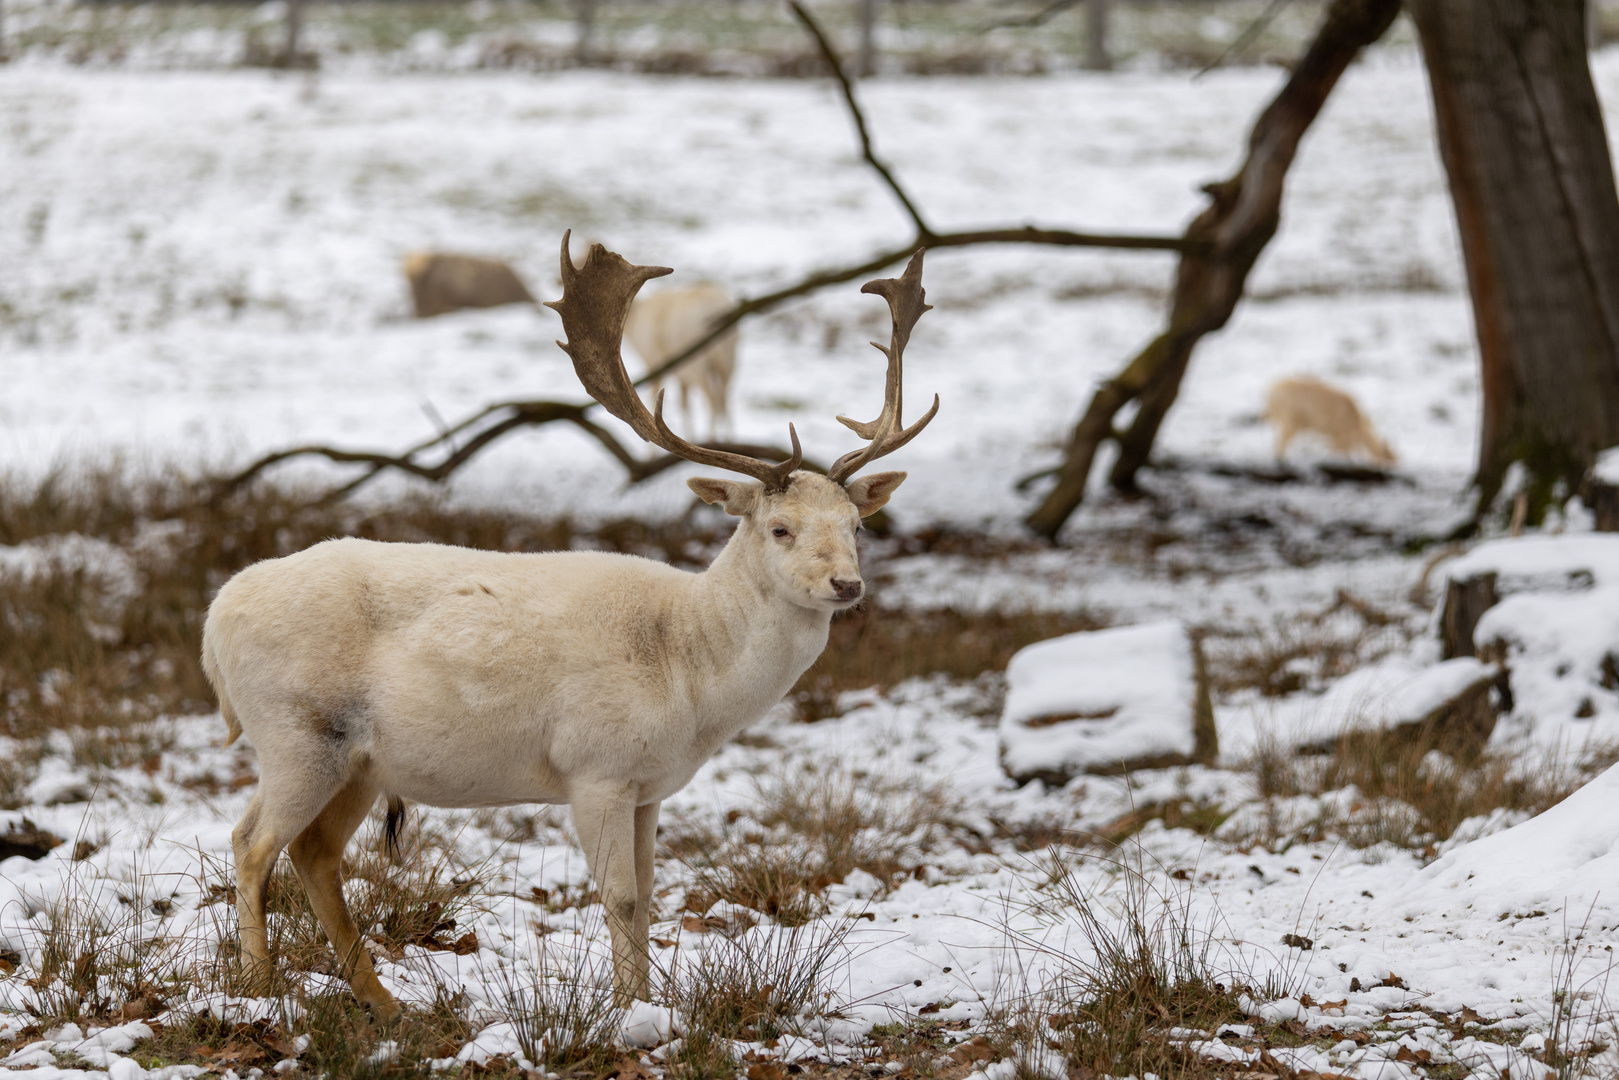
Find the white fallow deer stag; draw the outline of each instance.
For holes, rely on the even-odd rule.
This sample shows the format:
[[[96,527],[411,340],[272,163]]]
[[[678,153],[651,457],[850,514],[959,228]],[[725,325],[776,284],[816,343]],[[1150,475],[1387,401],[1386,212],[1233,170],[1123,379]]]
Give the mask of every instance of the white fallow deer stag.
[[[691,573],[639,557],[596,552],[496,553],[429,544],[334,540],[242,570],[219,591],[205,622],[202,659],[232,739],[246,732],[260,756],[260,787],[233,833],[243,976],[249,987],[264,988],[273,972],[266,932],[266,889],[278,854],[286,849],[356,996],[385,1021],[399,1016],[399,1005],[380,982],[342,894],[341,857],[348,840],[381,796],[395,820],[404,800],[448,808],[567,803],[602,899],[611,940],[615,997],[622,1003],[647,994],[654,843],[660,802],[682,788],[715,750],[774,706],[825,648],[831,616],[860,602],[864,591],[855,545],[860,519],[886,504],[905,472],[854,473],[912,440],[937,413],[938,402],[910,428],[901,421],[902,359],[912,328],[925,310],[920,251],[900,278],[868,282],[863,289],[888,301],[893,323],[882,412],[869,424],[838,417],[867,443],[837,460],[824,476],[805,470],[795,430],[790,460],[775,464],[687,443],[641,401],[619,353],[627,311],[641,284],[671,270],[637,266],[595,244],[581,269],[572,264],[563,238],[560,312],[576,374],[592,397],[649,442],[693,462],[753,478],[689,480],[697,495],[740,519],[730,541],[704,572]]]

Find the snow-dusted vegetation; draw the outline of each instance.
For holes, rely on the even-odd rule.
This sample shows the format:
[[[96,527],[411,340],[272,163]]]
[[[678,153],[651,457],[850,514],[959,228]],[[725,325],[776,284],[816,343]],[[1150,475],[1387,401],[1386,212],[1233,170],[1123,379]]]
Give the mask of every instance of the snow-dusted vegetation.
[[[1478,439],[1479,361],[1422,69],[1405,45],[1376,50],[1348,73],[1301,150],[1276,238],[1230,328],[1203,343],[1135,501],[1096,489],[1053,546],[1031,541],[1019,526],[1088,394],[1159,326],[1174,260],[1166,254],[975,248],[928,255],[929,302],[906,356],[910,406],[942,397],[928,434],[889,460],[911,474],[888,509],[892,529],[861,541],[868,604],[834,623],[827,654],[765,719],[725,746],[663,810],[653,921],[654,1000],[615,1009],[604,915],[564,809],[411,810],[399,860],[384,851],[379,813],[349,848],[347,893],[382,981],[407,1007],[403,1022],[380,1028],[354,1003],[288,865],[269,888],[277,993],[247,998],[237,980],[230,832],[258,782],[252,746],[231,745],[195,656],[206,603],[233,571],[338,534],[527,551],[595,547],[700,567],[723,545],[730,519],[691,500],[684,465],[637,484],[577,427],[549,424],[498,441],[441,488],[386,476],[346,500],[312,501],[354,467],[290,462],[231,492],[215,482],[261,454],[307,442],[397,452],[498,399],[584,400],[551,311],[521,306],[412,320],[401,260],[419,249],[507,258],[540,300],[558,296],[554,251],[563,229],[746,297],[904,239],[905,219],[859,162],[834,89],[817,81],[463,70],[477,64],[340,63],[318,75],[68,66],[45,34],[56,9],[24,9],[33,42],[0,76],[0,854],[0,1068],[33,1075],[493,1075],[780,1080],[791,1074],[994,1080],[1099,1076],[1545,1080],[1619,1068],[1607,981],[1618,931],[1619,537],[1597,533],[1577,498],[1527,535],[1451,545]],[[1284,76],[1258,67],[1190,76],[1145,65],[1103,76],[884,78],[861,88],[881,148],[943,226],[1029,221],[1098,231],[1175,234],[1237,158],[1249,121]],[[740,441],[779,442],[789,421],[819,460],[855,445],[833,416],[876,414],[887,313],[853,282],[743,323],[731,411]],[[1271,381],[1310,374],[1350,390],[1401,460],[1382,483],[1321,473],[1302,438],[1291,474],[1277,472],[1261,410]],[[1446,604],[1489,592],[1459,654]],[[1605,102],[1619,94],[1619,55],[1592,58]]]

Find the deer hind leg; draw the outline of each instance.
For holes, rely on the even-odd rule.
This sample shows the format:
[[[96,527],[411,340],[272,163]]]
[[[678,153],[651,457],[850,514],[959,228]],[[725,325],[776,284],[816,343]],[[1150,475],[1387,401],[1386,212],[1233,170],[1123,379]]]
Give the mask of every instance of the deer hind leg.
[[[678,373],[678,383],[680,391],[680,404],[684,429],[690,438],[696,438],[693,425],[693,416],[691,408],[691,393],[692,381],[697,373],[693,371],[694,364],[688,363],[681,368]]]
[[[649,967],[647,935],[643,932],[637,937],[638,891],[635,794],[633,786],[613,781],[578,785],[571,799],[575,828],[586,855],[588,868],[601,894],[612,944],[615,1003],[623,1007],[647,992],[640,975]]]
[[[730,428],[727,396],[729,374],[715,357],[703,369],[703,377],[702,388],[709,407],[709,430],[711,439],[716,439],[722,427],[729,433]]]
[[[387,1023],[397,1019],[401,1009],[392,995],[381,985],[342,891],[341,859],[348,842],[376,801],[378,790],[368,777],[354,777],[335,795],[317,817],[292,842],[288,850],[311,905],[337,956],[340,973],[350,984],[357,999],[373,1009],[379,1019]]]
[[[312,757],[279,763],[264,754],[259,790],[233,831],[232,841],[235,860],[242,975],[249,992],[262,993],[269,989],[273,974],[269,947],[266,908],[268,885],[280,853],[316,816],[342,785],[341,771]],[[307,762],[317,762],[312,769]]]

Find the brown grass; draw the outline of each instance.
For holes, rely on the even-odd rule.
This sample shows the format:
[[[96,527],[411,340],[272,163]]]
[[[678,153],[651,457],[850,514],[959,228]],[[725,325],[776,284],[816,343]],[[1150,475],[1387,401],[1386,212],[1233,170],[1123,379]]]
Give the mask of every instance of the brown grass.
[[[710,935],[696,958],[677,965],[665,975],[663,995],[667,1005],[681,1018],[684,1031],[679,1049],[669,1057],[669,1075],[677,1080],[730,1080],[737,1075],[737,1064],[731,1056],[731,1040],[772,1042],[785,1034],[802,1034],[806,1017],[836,1011],[827,984],[848,952],[847,939],[853,924],[830,925],[822,922],[803,926],[759,928],[736,936]]]
[[[834,620],[826,651],[801,678],[790,695],[804,720],[816,720],[837,714],[838,696],[845,691],[892,686],[908,678],[938,673],[966,681],[990,671],[1003,671],[1014,653],[1032,643],[1068,633],[1100,628],[1106,621],[1088,613],[965,613],[950,609],[923,612],[888,609],[872,602]]]
[[[692,874],[684,909],[699,917],[721,899],[767,914],[785,926],[803,925],[825,911],[822,895],[828,886],[844,881],[856,868],[872,875],[887,888],[919,872],[942,846],[960,842],[964,830],[958,821],[954,802],[940,785],[915,785],[834,764],[764,779],[758,786],[758,808],[752,819],[737,818],[718,831],[673,821],[664,845]]]
[[[1401,620],[1341,593],[1341,601],[1323,612],[1277,620],[1271,627],[1238,633],[1211,633],[1202,638],[1213,692],[1226,696],[1251,689],[1266,697],[1283,696],[1333,681],[1407,641],[1408,629]]]
[[[139,596],[119,605],[97,577],[60,561],[49,572],[30,576],[0,574],[0,734],[28,737],[56,728],[121,728],[166,716],[205,713],[216,707],[198,661],[202,625],[210,597],[234,572],[258,560],[287,555],[334,536],[441,543],[501,551],[547,551],[583,547],[641,555],[697,569],[723,545],[725,533],[679,521],[661,525],[622,520],[585,531],[566,519],[454,506],[437,493],[406,495],[384,505],[312,505],[306,492],[261,483],[215,504],[209,481],[172,475],[140,480],[115,467],[98,470],[61,471],[36,482],[0,479],[0,544],[13,545],[76,534],[113,545],[129,557],[139,581]],[[913,676],[940,673],[963,679],[1002,669],[1014,651],[1036,640],[1102,624],[1089,615],[891,611],[874,605],[835,621],[828,650],[790,695],[808,719],[829,715],[841,691],[893,685]],[[890,545],[960,546],[969,540],[928,534],[889,541]]]
[[[994,1038],[1007,1047],[1018,1064],[1020,1076],[1039,1076],[1038,1059],[1059,1054],[1073,1076],[1155,1074],[1166,1079],[1222,1072],[1189,1052],[1173,1028],[1213,1032],[1223,1023],[1247,1020],[1238,998],[1246,992],[1265,1000],[1286,995],[1290,988],[1273,977],[1257,991],[1244,971],[1221,967],[1229,957],[1214,926],[1193,921],[1189,892],[1166,874],[1143,864],[1139,853],[1124,847],[1103,858],[1113,863],[1112,884],[1102,893],[1087,887],[1072,858],[1053,854],[1046,868],[1045,898],[1036,911],[1073,927],[1089,948],[1067,949],[1051,946],[1045,936],[1007,929],[1017,949],[1043,956],[1054,968],[1050,983],[1020,1000],[1009,1002],[994,1019]]]
[[[1263,746],[1252,763],[1260,794],[1266,801],[1301,796],[1320,796],[1354,787],[1358,797],[1344,810],[1328,809],[1299,829],[1277,821],[1249,839],[1275,846],[1340,838],[1356,848],[1388,842],[1422,852],[1450,838],[1464,821],[1502,809],[1536,815],[1557,804],[1616,759],[1614,750],[1592,753],[1578,760],[1550,759],[1528,769],[1521,759],[1491,752],[1449,755],[1430,741],[1400,739],[1382,733],[1368,732],[1342,736],[1325,755],[1301,755],[1275,744]]]

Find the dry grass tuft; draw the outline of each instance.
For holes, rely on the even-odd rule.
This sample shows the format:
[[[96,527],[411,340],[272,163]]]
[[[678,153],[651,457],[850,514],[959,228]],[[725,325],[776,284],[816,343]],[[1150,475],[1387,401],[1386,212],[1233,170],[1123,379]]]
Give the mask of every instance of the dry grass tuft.
[[[733,1040],[754,1042],[775,1040],[786,1034],[802,1034],[809,1016],[836,1011],[828,985],[847,956],[852,921],[837,925],[819,922],[798,926],[760,926],[732,937],[713,933],[703,940],[700,953],[691,960],[676,954],[675,965],[665,974],[663,997],[682,1025],[681,1043],[668,1056],[670,1076],[685,1080],[732,1080],[739,1070],[731,1049]]]
[[[1246,1019],[1238,999],[1245,993],[1268,999],[1285,995],[1287,988],[1274,980],[1256,992],[1244,972],[1220,968],[1224,953],[1214,927],[1197,925],[1192,918],[1189,888],[1143,865],[1140,852],[1117,848],[1106,860],[1114,871],[1110,887],[1100,892],[1087,887],[1074,862],[1054,854],[1047,867],[1048,879],[1039,913],[1078,939],[1076,948],[1052,943],[1051,936],[1007,929],[1017,948],[1047,961],[1053,974],[1043,989],[1011,1004],[996,1019],[996,1039],[1010,1049],[1022,1075],[1155,1075],[1169,1079],[1212,1071],[1184,1047],[1184,1029],[1212,1032],[1221,1024]]]
[[[58,899],[46,910],[46,923],[27,944],[34,973],[29,982],[35,996],[28,1009],[42,1024],[91,1021],[111,1022],[151,1015],[168,999],[184,994],[194,974],[193,944],[177,936],[167,921],[172,908],[169,898],[153,891],[151,880],[136,870],[127,880],[113,881],[91,875],[78,865],[69,875]]]
[[[1556,805],[1615,759],[1612,752],[1593,753],[1577,761],[1554,757],[1527,767],[1523,759],[1494,752],[1450,755],[1430,742],[1401,740],[1379,732],[1345,734],[1325,755],[1301,755],[1274,743],[1262,747],[1251,764],[1266,811],[1246,836],[1227,839],[1265,843],[1274,849],[1293,843],[1340,839],[1357,848],[1387,843],[1433,854],[1436,845],[1450,838],[1464,822],[1502,811],[1529,817]]]
[[[1324,685],[1404,644],[1413,630],[1398,616],[1379,610],[1341,590],[1339,601],[1323,612],[1276,621],[1270,628],[1209,634],[1202,638],[1213,692],[1223,696],[1253,690],[1266,697],[1277,697]]]
[[[503,966],[500,972],[501,987],[499,1007],[504,1019],[514,1024],[524,1057],[552,1073],[597,1075],[609,1074],[618,1055],[617,1040],[622,1012],[614,1005],[610,968],[606,963],[592,963],[585,949],[560,947],[542,938],[536,967],[525,976]]]
[[[919,872],[964,829],[957,819],[957,805],[941,785],[922,785],[834,765],[805,768],[803,772],[766,777],[758,783],[758,809],[751,818],[735,817],[718,830],[673,822],[665,846],[692,874],[684,908],[700,917],[717,901],[728,901],[765,914],[785,925],[802,925],[825,911],[822,895],[828,886],[845,881],[856,869],[872,875],[886,888]]]

